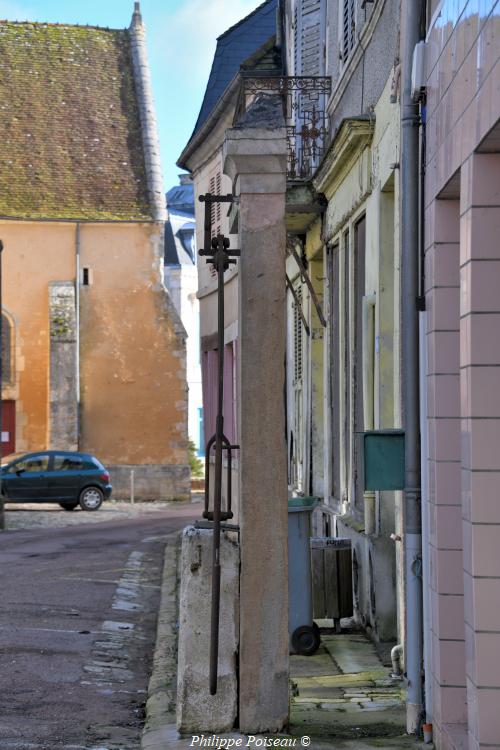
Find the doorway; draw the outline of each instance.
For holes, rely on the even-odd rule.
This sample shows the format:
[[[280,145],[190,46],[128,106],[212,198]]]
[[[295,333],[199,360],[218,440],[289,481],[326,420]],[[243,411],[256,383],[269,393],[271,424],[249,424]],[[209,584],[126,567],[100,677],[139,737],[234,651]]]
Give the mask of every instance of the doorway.
[[[15,452],[15,400],[2,400],[2,423],[1,446],[1,455],[5,456]]]

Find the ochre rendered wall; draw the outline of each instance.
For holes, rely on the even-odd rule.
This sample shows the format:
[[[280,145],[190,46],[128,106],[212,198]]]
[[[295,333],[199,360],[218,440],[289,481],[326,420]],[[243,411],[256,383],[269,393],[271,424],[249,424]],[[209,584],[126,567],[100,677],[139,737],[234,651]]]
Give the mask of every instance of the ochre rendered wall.
[[[159,225],[89,225],[81,226],[81,267],[90,269],[91,284],[80,289],[81,367],[81,447],[94,452],[110,464],[165,464],[186,463],[187,437],[187,395],[184,342],[174,329],[175,311],[160,281],[160,260],[162,256],[162,237]]]
[[[15,329],[15,385],[3,389],[3,398],[13,398],[16,402],[16,451],[38,450],[49,446],[49,354],[50,350],[48,309],[49,303],[48,286],[51,281],[75,278],[75,225],[62,223],[22,222],[6,221],[0,224],[0,236],[5,246],[2,254],[3,272],[3,307],[13,318]]]
[[[151,467],[140,479],[145,494],[152,497],[182,496],[187,493],[189,482],[187,454],[187,398],[185,350],[185,332],[162,282],[163,237],[161,224],[90,224],[80,224],[80,267],[89,269],[90,286],[80,286],[80,358],[81,398],[80,449],[94,453],[106,464],[126,470],[130,467]],[[76,223],[3,221],[0,227],[0,238],[4,241],[3,264],[3,306],[15,324],[15,383],[3,388],[3,398],[16,400],[16,452],[50,448],[49,390],[50,355],[49,308],[49,282],[54,281],[74,281],[76,276],[76,244],[77,228]],[[167,475],[171,469],[173,484]],[[124,482],[121,473],[118,484]]]

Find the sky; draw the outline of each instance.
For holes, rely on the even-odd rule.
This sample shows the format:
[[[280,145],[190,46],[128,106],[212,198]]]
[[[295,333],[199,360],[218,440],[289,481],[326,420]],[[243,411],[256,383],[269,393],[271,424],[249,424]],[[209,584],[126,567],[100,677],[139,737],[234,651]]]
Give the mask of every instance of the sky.
[[[264,0],[141,0],[141,10],[146,29],[146,34],[157,114],[165,185],[166,190],[178,183],[179,170],[175,165],[194,128],[211,67],[217,36],[256,8]],[[134,5],[133,0],[38,0],[0,0],[0,18],[9,20],[88,24],[113,28],[129,27]]]

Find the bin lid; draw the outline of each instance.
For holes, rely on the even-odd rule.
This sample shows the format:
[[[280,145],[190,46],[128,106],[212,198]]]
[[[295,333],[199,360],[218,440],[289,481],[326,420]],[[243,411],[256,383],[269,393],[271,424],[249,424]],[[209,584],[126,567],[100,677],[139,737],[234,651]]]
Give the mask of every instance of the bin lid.
[[[351,549],[352,543],[350,538],[330,537],[310,537],[310,547],[313,549],[323,549],[327,548],[344,549]]]
[[[292,497],[288,499],[288,512],[311,512],[319,503],[319,498],[310,496],[308,497]]]

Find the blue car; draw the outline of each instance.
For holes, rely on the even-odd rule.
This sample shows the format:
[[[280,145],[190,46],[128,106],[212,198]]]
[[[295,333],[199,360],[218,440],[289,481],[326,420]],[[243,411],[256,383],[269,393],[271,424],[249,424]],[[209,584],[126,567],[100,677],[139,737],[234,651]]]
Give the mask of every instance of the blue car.
[[[97,458],[89,454],[75,452],[55,451],[43,451],[26,454],[17,458],[1,468],[1,492],[6,502],[57,503],[66,510],[72,511],[79,505],[84,511],[94,511],[99,509],[105,499],[110,497],[112,490],[109,473]]]

